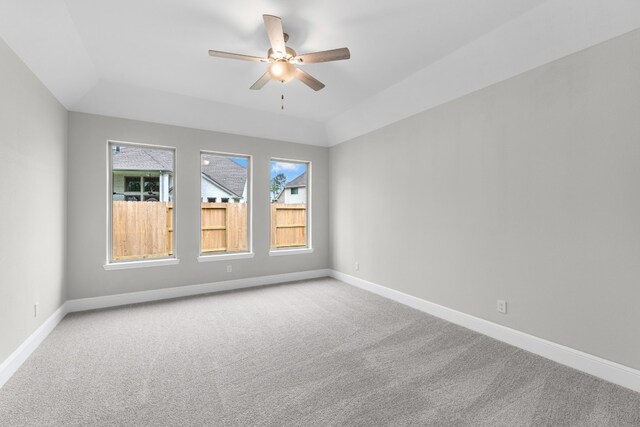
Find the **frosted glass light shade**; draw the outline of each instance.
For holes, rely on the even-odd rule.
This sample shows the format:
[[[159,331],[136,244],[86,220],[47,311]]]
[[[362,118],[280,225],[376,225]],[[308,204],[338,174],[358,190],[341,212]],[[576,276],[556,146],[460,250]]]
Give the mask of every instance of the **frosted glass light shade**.
[[[289,82],[295,77],[295,73],[296,69],[294,65],[285,60],[280,60],[282,61],[277,61],[271,64],[268,71],[272,79],[283,82]]]

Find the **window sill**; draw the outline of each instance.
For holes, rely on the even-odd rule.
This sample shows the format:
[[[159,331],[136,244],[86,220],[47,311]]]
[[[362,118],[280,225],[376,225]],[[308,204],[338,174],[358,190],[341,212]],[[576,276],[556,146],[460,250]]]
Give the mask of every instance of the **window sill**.
[[[176,258],[169,259],[162,259],[148,260],[132,261],[120,262],[108,263],[102,266],[107,271],[113,270],[117,270],[138,268],[142,268],[162,266],[175,265],[179,264],[180,260]]]
[[[313,248],[299,248],[295,249],[288,249],[272,250],[269,252],[269,256],[282,256],[289,255],[306,254],[313,253]]]
[[[255,254],[251,252],[249,253],[226,254],[208,255],[201,255],[197,257],[198,262],[226,261],[228,260],[253,258]]]

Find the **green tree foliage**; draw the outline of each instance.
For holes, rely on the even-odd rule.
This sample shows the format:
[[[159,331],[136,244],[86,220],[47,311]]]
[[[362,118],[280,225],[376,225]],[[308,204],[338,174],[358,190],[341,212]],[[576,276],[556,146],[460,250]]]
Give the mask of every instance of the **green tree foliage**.
[[[272,202],[275,202],[278,196],[281,192],[286,182],[286,176],[282,173],[280,173],[271,179],[271,190]]]

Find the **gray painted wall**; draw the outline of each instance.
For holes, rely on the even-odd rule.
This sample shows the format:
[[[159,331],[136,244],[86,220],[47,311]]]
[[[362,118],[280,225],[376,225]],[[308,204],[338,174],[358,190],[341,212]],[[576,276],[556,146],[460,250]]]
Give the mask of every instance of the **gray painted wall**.
[[[67,112],[4,42],[0,38],[0,157],[2,161],[0,180],[3,184],[0,199],[0,361],[4,361],[18,346],[61,306],[65,299],[66,208]],[[39,317],[34,317],[34,305],[39,302]]]
[[[636,368],[640,368],[640,76],[640,31],[636,31],[342,144],[330,149],[332,268],[461,311]],[[496,311],[496,299],[508,300],[508,315]],[[355,271],[354,262],[360,262],[360,271]]]
[[[68,294],[70,299],[99,296],[250,277],[327,268],[329,263],[328,218],[328,148],[269,140],[72,112],[69,117]],[[177,147],[176,180],[176,234],[178,265],[114,271],[105,271],[107,240],[106,226],[107,220],[107,140],[115,140]],[[196,262],[199,251],[200,213],[200,153],[201,149],[253,155],[253,239],[255,258],[202,263]],[[311,161],[313,173],[313,216],[312,227],[314,252],[309,254],[269,257],[269,199],[270,157],[286,158]],[[226,273],[226,265],[232,265],[233,273]]]

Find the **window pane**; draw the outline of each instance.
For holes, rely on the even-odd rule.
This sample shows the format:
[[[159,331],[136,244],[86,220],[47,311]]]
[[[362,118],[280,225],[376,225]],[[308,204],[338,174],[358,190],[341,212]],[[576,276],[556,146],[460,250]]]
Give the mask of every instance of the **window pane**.
[[[137,176],[139,177],[125,177],[125,192],[140,192],[140,181],[141,177]]]
[[[140,145],[110,143],[112,200],[111,213],[111,261],[124,261],[170,257],[174,256],[173,241],[174,223],[173,219],[174,179],[174,150]]]
[[[250,167],[250,157],[203,152],[201,156],[201,254],[241,253],[249,251],[249,223],[248,200],[250,180],[248,171]]]
[[[270,182],[271,204],[271,249],[278,249],[308,246],[308,209],[307,211],[309,190],[308,179],[309,163],[278,160],[271,160],[271,178]]]
[[[144,191],[150,193],[158,193],[159,189],[159,177],[145,177],[144,180]]]

